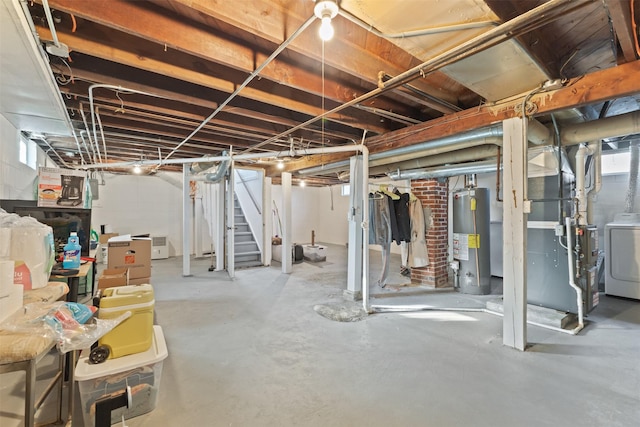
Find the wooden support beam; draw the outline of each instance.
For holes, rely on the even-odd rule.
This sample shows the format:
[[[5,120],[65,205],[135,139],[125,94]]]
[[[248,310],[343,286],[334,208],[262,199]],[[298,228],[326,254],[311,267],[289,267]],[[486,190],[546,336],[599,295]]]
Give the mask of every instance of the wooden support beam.
[[[73,51],[154,73],[221,91],[230,95],[236,88],[239,83],[227,79],[216,77],[221,71],[212,69],[211,64],[206,64],[188,55],[174,52],[161,57],[150,52],[149,48],[137,48],[132,44],[136,42],[136,38],[128,37],[132,40],[125,44],[132,50],[124,50],[107,41],[93,41],[88,37],[84,37],[80,31],[72,33],[61,30],[58,34],[59,39]],[[249,86],[243,89],[239,96],[249,99],[314,116],[322,114],[323,110],[306,100],[295,99],[290,90],[287,94],[278,94],[277,90],[282,88],[281,83],[272,90],[264,90]],[[356,122],[376,132],[387,132],[388,128],[380,125],[379,118],[372,114],[366,114],[355,109],[331,116],[326,119],[351,126]],[[352,97],[361,95],[363,91],[345,87],[327,80],[325,90],[328,98],[338,103],[350,101]],[[301,69],[295,69],[295,73],[302,74],[302,80],[314,86],[314,91],[321,91],[321,85],[316,74],[310,74]],[[378,108],[397,111],[402,109],[399,103],[389,104],[380,99]],[[45,40],[51,40],[52,36],[48,28],[37,24],[38,35]],[[179,57],[181,65],[173,65],[166,57]],[[309,93],[299,94],[298,98],[308,97]],[[310,95],[320,96],[319,92]]]
[[[322,53],[322,43],[317,36],[316,31],[306,31],[289,45],[289,49],[314,60],[322,62],[334,68],[367,81],[375,87],[378,82],[378,72],[383,71],[391,75],[397,75],[416,65],[419,61],[399,48],[390,41],[378,37],[339,16],[333,19],[337,34],[348,34],[348,37],[337,37],[326,43],[324,57]],[[253,0],[249,2],[221,2],[213,3],[208,0],[174,0],[170,2],[163,0],[154,1],[178,13],[186,14],[195,10],[201,14],[263,38],[277,44],[281,43],[284,37],[291,33],[313,14],[313,2],[289,2],[283,3],[280,10],[274,10],[274,2],[266,0]],[[453,94],[442,89],[447,83],[451,85],[451,80],[439,71],[414,83],[417,88],[434,97],[455,104],[459,101]],[[451,113],[450,107],[425,98],[424,103],[433,109],[442,113]],[[460,85],[459,92],[471,92]],[[319,22],[311,27],[317,29]]]
[[[635,61],[637,58],[633,33],[630,3],[629,1],[611,0],[604,0],[608,8],[616,35],[622,49],[622,53],[624,60],[628,62]]]
[[[534,95],[528,101],[536,106],[538,115],[579,107],[633,95],[640,93],[640,60],[589,74],[582,77],[573,79],[564,87],[558,90]],[[420,124],[367,139],[366,142],[372,154],[441,138],[489,126],[517,116],[516,108],[522,104],[522,98],[500,104],[483,106],[448,115]],[[287,164],[285,170],[292,171],[346,159],[350,156],[343,154],[329,154]],[[269,176],[274,171],[268,170]]]

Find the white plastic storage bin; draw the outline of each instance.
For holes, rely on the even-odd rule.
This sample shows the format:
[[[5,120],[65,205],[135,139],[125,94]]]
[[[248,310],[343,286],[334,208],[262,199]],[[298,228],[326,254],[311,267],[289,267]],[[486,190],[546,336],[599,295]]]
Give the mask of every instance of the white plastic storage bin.
[[[167,357],[168,353],[161,326],[153,325],[153,341],[151,346],[147,351],[117,358],[108,360],[100,364],[89,364],[89,350],[84,350],[79,359],[75,372],[75,378],[79,385],[84,423],[85,426],[95,426],[95,402],[99,399],[106,396],[119,393],[125,390],[127,385],[131,387],[133,404],[131,408],[122,408],[112,411],[112,424],[121,420],[122,415],[127,419],[135,417],[151,411],[156,407],[159,394],[163,360]]]

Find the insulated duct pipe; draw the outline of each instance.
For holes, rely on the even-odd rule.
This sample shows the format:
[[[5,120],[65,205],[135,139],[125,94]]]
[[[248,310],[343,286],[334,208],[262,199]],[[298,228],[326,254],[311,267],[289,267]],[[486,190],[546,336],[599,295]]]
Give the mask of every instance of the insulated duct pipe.
[[[478,129],[473,131],[413,145],[398,148],[383,152],[375,153],[370,156],[370,167],[380,166],[386,164],[398,162],[456,150],[474,146],[494,143],[497,141],[502,141],[502,132],[501,125],[496,125],[486,128]],[[328,165],[307,168],[297,172],[302,175],[310,175],[335,172],[349,167],[349,160],[336,162]]]
[[[585,145],[581,144],[575,156],[576,168],[575,174],[576,182],[576,198],[578,206],[577,217],[578,224],[583,225],[587,225],[587,201],[585,187],[585,163],[587,155],[592,154]]]
[[[370,166],[374,167],[443,153],[486,144],[502,145],[502,125],[495,125],[490,127],[479,129],[461,134],[382,152],[372,154]],[[618,116],[565,126],[560,131],[562,146],[576,145],[585,142],[626,135],[640,133],[640,110]],[[552,132],[538,121],[531,119],[528,123],[528,140],[537,145],[548,145],[551,141]],[[302,175],[325,174],[339,172],[348,167],[348,161],[341,161],[324,165],[300,170],[298,173]],[[481,143],[476,139],[497,137],[499,141],[487,139],[485,143]]]
[[[625,213],[629,213],[634,212],[635,198],[637,189],[640,161],[640,141],[635,140],[630,143],[630,161],[629,184],[625,202],[626,206]]]
[[[561,128],[561,141],[563,146],[576,145],[588,141],[592,141],[640,133],[640,110],[628,113],[583,123],[572,124]]]
[[[190,176],[190,180],[195,181],[202,181],[208,183],[217,183],[222,180],[229,169],[231,163],[231,159],[229,158],[226,160],[219,162],[215,172],[197,175]]]
[[[593,155],[593,161],[592,165],[594,171],[593,175],[594,181],[592,186],[587,193],[587,224],[594,224],[593,209],[594,199],[601,189],[602,181],[602,142],[598,140],[589,144],[589,148]]]
[[[502,145],[502,125],[493,125],[493,126],[421,143],[377,153],[370,155],[370,168],[376,167],[450,152],[483,145]],[[536,120],[529,120],[530,126],[528,136],[529,141],[536,145],[545,145],[550,141],[552,133],[548,128]],[[332,163],[328,165],[307,168],[297,172],[302,175],[329,174],[341,171],[349,167],[349,160]]]
[[[482,160],[498,156],[499,144],[492,145],[483,145],[445,153],[436,155],[422,157],[398,163],[370,168],[371,175],[380,174],[385,174],[400,170],[406,170],[423,168],[435,166],[468,162]]]
[[[193,163],[190,168],[190,173],[194,174],[189,178],[194,181],[203,181],[209,183],[217,183],[223,178],[229,169],[231,162],[231,158],[230,157],[218,163],[213,162],[201,163]],[[218,164],[215,172],[197,175],[197,174],[211,169]],[[225,150],[221,155],[226,156],[229,155]]]
[[[466,174],[487,173],[496,171],[496,162],[492,160],[475,162],[463,164],[459,164],[448,166],[437,167],[426,169],[418,169],[394,172],[386,174],[391,180],[400,180],[409,179],[413,180],[418,179],[427,179],[440,178]]]

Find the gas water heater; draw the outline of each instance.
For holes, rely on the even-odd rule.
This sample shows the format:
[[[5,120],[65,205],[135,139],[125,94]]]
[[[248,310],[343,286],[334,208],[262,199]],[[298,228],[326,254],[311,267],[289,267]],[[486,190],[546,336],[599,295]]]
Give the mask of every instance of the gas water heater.
[[[461,293],[483,295],[491,293],[490,242],[490,193],[488,188],[482,188],[468,187],[453,193],[453,257],[457,263],[454,268],[455,280]]]

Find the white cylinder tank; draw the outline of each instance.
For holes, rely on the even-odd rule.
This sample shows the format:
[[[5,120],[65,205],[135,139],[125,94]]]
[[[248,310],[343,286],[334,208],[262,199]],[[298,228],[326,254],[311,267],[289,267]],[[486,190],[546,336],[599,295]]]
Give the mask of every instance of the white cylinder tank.
[[[456,191],[453,195],[453,258],[459,262],[459,268],[457,272],[460,292],[470,294],[483,295],[491,293],[490,242],[490,193],[488,188],[466,188]]]

